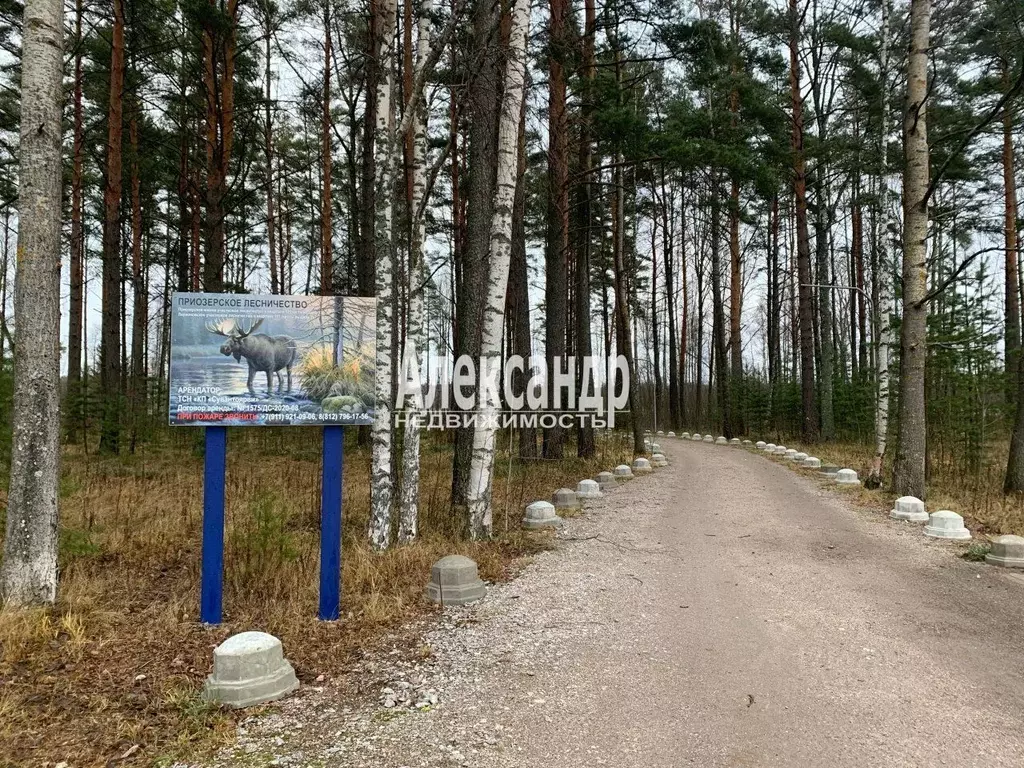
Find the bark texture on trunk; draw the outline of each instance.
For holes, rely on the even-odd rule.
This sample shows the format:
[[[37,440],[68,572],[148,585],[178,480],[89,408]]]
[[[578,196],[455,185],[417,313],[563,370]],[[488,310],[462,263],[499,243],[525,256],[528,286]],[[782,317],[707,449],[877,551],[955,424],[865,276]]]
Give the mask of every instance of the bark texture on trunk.
[[[878,322],[876,364],[875,453],[871,472],[866,485],[881,486],[883,478],[883,462],[887,447],[890,409],[890,351],[894,343],[892,320],[893,308],[893,275],[891,265],[889,222],[888,153],[889,114],[887,97],[889,73],[890,0],[882,0],[880,63],[882,84],[879,154],[880,171],[875,217],[877,231],[874,238],[878,273],[874,277],[877,294],[876,306]]]
[[[122,311],[121,292],[122,270],[120,206],[122,193],[123,84],[125,60],[125,16],[123,0],[113,0],[113,23],[111,31],[111,56],[104,199],[104,215],[102,229],[102,314],[100,360],[100,384],[103,395],[103,411],[100,444],[101,452],[116,453],[119,449],[122,381],[121,350],[121,333]]]
[[[1003,147],[1002,158],[1004,190],[1005,292],[1005,366],[1008,381],[1007,392],[1008,400],[1012,401],[1016,389],[1017,363],[1021,348],[1021,314],[1018,263],[1017,202],[1013,132],[1013,106],[1008,103],[1003,111]],[[1008,90],[1011,86],[1007,63],[1002,61],[1002,76],[1004,88]]]
[[[70,256],[70,282],[68,344],[68,372],[67,376],[68,392],[76,410],[80,408],[78,393],[81,379],[84,273],[84,248],[85,242],[82,218],[82,195],[84,148],[83,67],[83,59],[81,47],[82,35],[83,0],[76,0],[75,41],[76,48],[74,70],[72,167]],[[78,433],[77,413],[72,420],[72,434]]]
[[[593,215],[590,169],[593,163],[593,152],[591,134],[591,115],[593,108],[593,91],[595,51],[596,12],[594,0],[585,0],[583,47],[583,83],[579,143],[579,171],[585,175],[578,187],[578,234],[576,238],[575,269],[575,324],[578,391],[585,393],[589,384],[582,360],[592,355],[590,276],[593,235],[591,230]],[[594,429],[590,422],[586,421],[578,427],[577,456],[590,459],[596,452]],[[595,391],[599,385],[597,381],[592,380]]]
[[[60,345],[59,332],[61,256],[61,175],[63,40],[63,0],[27,0],[24,9],[19,168],[19,216],[15,300],[19,342],[15,350],[14,389],[12,412],[12,451],[3,560],[0,566],[0,597],[14,605],[55,602],[57,592],[58,570],[58,511],[60,415],[59,411]]]
[[[467,496],[469,537],[476,539],[489,537],[492,532],[492,508],[491,503],[496,433],[494,423],[500,406],[498,396],[504,311],[511,253],[512,218],[518,163],[519,126],[525,87],[526,45],[529,20],[529,0],[516,0],[511,12],[512,18],[506,55],[504,88],[497,146],[497,172],[493,219],[491,228],[486,301],[483,321],[477,408],[477,422],[473,436],[473,449]]]
[[[471,61],[473,74],[468,91],[468,105],[471,116],[469,158],[469,173],[465,194],[467,216],[456,308],[455,352],[457,356],[468,355],[476,360],[480,356],[482,326],[485,302],[490,231],[493,217],[496,178],[498,125],[501,102],[499,6],[491,0],[475,0],[473,15],[473,42],[475,54]],[[466,505],[474,436],[472,428],[457,429],[453,469],[452,506],[460,511]]]
[[[418,99],[411,127],[412,141],[411,165],[409,169],[412,183],[410,200],[411,222],[408,271],[409,287],[409,301],[407,316],[406,349],[413,348],[418,358],[425,358],[427,351],[424,317],[423,293],[425,278],[424,264],[425,220],[420,208],[426,195],[427,107],[425,99]],[[405,403],[406,418],[404,431],[398,540],[400,544],[408,543],[416,538],[418,531],[418,503],[420,488],[420,424],[424,411],[420,406],[421,398],[409,397]],[[425,65],[429,47],[429,19],[432,8],[432,0],[421,0],[419,5],[416,68],[419,73]]]
[[[331,36],[331,0],[324,0],[324,37],[323,46],[324,56],[321,125],[321,161],[322,169],[321,202],[321,253],[320,276],[320,295],[330,295],[334,293],[333,250],[332,142],[331,87],[330,83],[332,51]]]
[[[907,97],[904,118],[904,143],[905,165],[903,180],[904,231],[903,236],[903,319],[901,329],[901,354],[898,443],[894,469],[894,490],[899,496],[910,495],[924,500],[926,495],[925,471],[926,465],[925,372],[927,353],[927,247],[928,225],[929,150],[926,126],[927,77],[931,0],[912,0],[910,14],[910,41],[907,68]]]
[[[789,42],[790,67],[789,72],[792,119],[793,182],[795,205],[797,253],[797,293],[799,297],[799,336],[802,415],[802,433],[805,441],[812,442],[818,438],[818,415],[816,405],[814,373],[813,294],[811,285],[810,248],[807,215],[806,182],[806,165],[804,147],[803,103],[800,88],[800,64],[799,55],[800,17],[796,0],[790,0],[789,9],[791,28]]]
[[[394,68],[397,3],[393,0],[377,0],[376,5],[379,15],[376,26],[378,30],[376,116],[374,136],[376,179],[375,214],[376,292],[377,301],[376,326],[375,417],[372,430],[371,482],[371,512],[368,534],[370,546],[381,551],[390,545],[394,480],[392,468],[393,442],[392,417],[392,389],[394,294],[393,190],[395,182]]]
[[[566,78],[564,62],[567,51],[568,3],[564,0],[550,0],[550,15],[548,57],[548,71],[549,77],[547,170],[548,186],[547,227],[545,247],[545,349],[549,380],[553,379],[557,371],[565,366],[567,319],[567,275],[569,204],[568,121],[566,107]],[[556,459],[563,458],[565,431],[559,424],[544,429],[543,439],[544,457]],[[552,402],[551,407],[558,410],[556,402]]]
[[[206,117],[206,245],[203,266],[203,290],[209,292],[223,291],[226,239],[226,216],[225,203],[228,193],[228,175],[234,140],[234,103],[236,39],[238,20],[238,0],[228,0],[222,8],[216,0],[211,0],[202,39]]]
[[[519,153],[516,192],[514,203],[511,260],[507,300],[509,349],[524,361],[524,366],[528,366],[532,353],[532,341],[530,321],[529,287],[525,224],[526,214],[526,191],[525,187],[527,162],[525,148],[526,111],[524,106],[520,120]],[[538,454],[537,443],[537,429],[533,426],[524,426],[519,429],[519,456],[525,458],[536,458]],[[518,398],[525,396],[528,376],[526,370],[517,370],[512,376],[513,396]]]

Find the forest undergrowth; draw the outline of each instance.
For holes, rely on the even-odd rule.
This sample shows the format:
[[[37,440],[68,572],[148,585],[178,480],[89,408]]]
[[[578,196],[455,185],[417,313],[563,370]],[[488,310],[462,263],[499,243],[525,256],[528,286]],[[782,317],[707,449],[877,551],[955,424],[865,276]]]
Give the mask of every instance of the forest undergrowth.
[[[595,460],[576,460],[574,446],[561,461],[509,459],[507,436],[501,440],[494,490],[494,540],[467,542],[449,510],[452,446],[432,435],[423,443],[420,536],[416,543],[373,554],[366,543],[370,491],[368,448],[357,447],[353,429],[348,436],[344,479],[343,602],[340,622],[318,622],[320,444],[307,432],[269,429],[230,431],[227,475],[223,625],[211,628],[198,623],[202,505],[201,432],[188,430],[166,432],[141,445],[136,455],[110,458],[84,453],[80,444],[65,448],[61,483],[60,590],[58,603],[50,608],[0,612],[0,765],[55,765],[64,760],[75,766],[165,764],[215,748],[233,734],[233,714],[208,706],[201,698],[203,678],[209,673],[213,648],[232,633],[256,628],[280,637],[301,681],[308,685],[322,675],[337,682],[358,653],[392,641],[405,623],[434,609],[422,597],[432,563],[447,554],[464,553],[477,561],[482,578],[495,583],[512,577],[529,556],[549,547],[550,534],[523,532],[518,524],[525,504],[631,458],[630,445],[614,433],[599,441]]]

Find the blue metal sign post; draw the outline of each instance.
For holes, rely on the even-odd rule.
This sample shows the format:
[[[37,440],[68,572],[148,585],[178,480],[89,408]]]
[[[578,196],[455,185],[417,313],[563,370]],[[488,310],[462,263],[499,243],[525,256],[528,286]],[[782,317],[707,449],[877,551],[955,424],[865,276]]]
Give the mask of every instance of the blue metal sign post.
[[[224,515],[227,427],[205,427],[204,494],[200,620],[206,624],[220,624],[222,619],[222,593],[224,550]]]
[[[320,560],[319,619],[325,621],[337,620],[340,614],[341,564],[342,484],[344,427],[329,425],[323,427],[323,451],[321,503]]]

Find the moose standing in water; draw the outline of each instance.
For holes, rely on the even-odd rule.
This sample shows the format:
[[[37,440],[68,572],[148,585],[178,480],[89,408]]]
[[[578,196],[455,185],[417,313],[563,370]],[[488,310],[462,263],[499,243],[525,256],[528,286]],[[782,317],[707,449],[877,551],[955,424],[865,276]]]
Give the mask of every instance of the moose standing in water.
[[[258,371],[266,374],[269,396],[273,391],[273,376],[276,372],[278,381],[277,393],[280,394],[284,385],[281,370],[285,369],[287,373],[287,394],[292,390],[292,368],[299,356],[295,340],[287,336],[270,336],[266,334],[252,334],[264,321],[260,318],[244,329],[238,320],[223,320],[205,325],[208,332],[224,337],[228,340],[219,348],[222,355],[234,357],[239,363],[244,356],[248,365],[248,389],[251,394],[256,395],[253,385],[254,377]]]

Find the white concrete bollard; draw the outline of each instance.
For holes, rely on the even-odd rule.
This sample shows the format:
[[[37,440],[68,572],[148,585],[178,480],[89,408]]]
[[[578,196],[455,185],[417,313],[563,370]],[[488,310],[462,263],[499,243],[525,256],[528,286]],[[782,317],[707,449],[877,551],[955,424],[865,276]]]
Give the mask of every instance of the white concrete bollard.
[[[764,450],[767,444],[763,441],[758,440],[754,445],[759,450]]]
[[[464,605],[483,598],[486,593],[486,587],[478,575],[477,563],[464,555],[451,555],[438,560],[432,567],[431,578],[426,588],[425,592],[428,599],[443,606],[448,605]]]
[[[729,444],[733,446],[738,446],[742,444],[742,441],[738,438],[731,438],[733,439],[729,440]]]
[[[849,486],[860,486],[860,481],[856,472],[857,471],[847,468],[838,470],[836,474],[835,480],[837,484]]]
[[[672,437],[672,438],[676,437],[676,433],[674,431],[670,431],[667,433],[667,437]]]
[[[668,465],[668,463],[664,455],[660,453],[654,453],[651,458],[651,465],[656,468],[660,467],[664,467]]]
[[[653,453],[657,453],[661,452],[661,448],[660,444],[655,442],[651,445],[650,450]]]
[[[785,460],[790,461],[795,461],[795,458],[798,452],[794,449],[787,449],[784,455]]]
[[[602,492],[613,490],[617,487],[617,481],[612,472],[607,471],[603,471],[597,475],[595,479],[599,486]]]
[[[928,522],[929,516],[922,501],[912,496],[905,496],[897,499],[894,504],[894,508],[890,512],[890,518],[900,520],[916,522]]]
[[[613,474],[617,482],[625,482],[634,478],[632,471],[628,465],[623,464],[616,466],[613,470]]]
[[[798,464],[802,464],[808,457],[807,453],[800,452],[796,452],[792,458],[793,461]]]
[[[786,446],[782,445],[777,445],[773,451],[773,455],[781,456],[785,456],[789,450]]]
[[[743,446],[748,448],[752,446],[753,444],[751,440],[747,439],[746,439],[741,442]]]
[[[690,433],[688,432],[682,432],[680,436],[681,439],[690,439],[691,437]]]
[[[702,435],[699,433],[695,433],[690,437],[691,441],[702,441]]]
[[[566,511],[574,511],[580,509],[580,504],[575,492],[567,488],[560,488],[554,492],[552,499],[552,503],[555,508],[556,513]]]
[[[703,437],[703,442],[706,443],[714,443],[715,439],[714,438],[711,434],[708,434]]]
[[[925,535],[934,538],[953,540],[966,540],[972,538],[969,530],[965,528],[962,516],[949,510],[940,510],[931,514],[928,523],[924,528]]]
[[[985,556],[986,562],[993,565],[1009,568],[1024,568],[1024,537],[1013,535],[1002,535],[993,539],[990,553]]]
[[[546,501],[536,501],[527,506],[522,523],[523,527],[529,529],[558,528],[564,525],[564,521],[556,514],[554,505]]]
[[[649,474],[653,472],[653,469],[650,461],[647,458],[639,457],[634,460],[632,467],[632,472],[636,475]]]
[[[576,493],[577,499],[582,501],[589,500],[599,499],[603,497],[602,491],[598,482],[591,479],[580,480],[577,486]]]
[[[821,466],[821,462],[819,458],[811,456],[806,457],[801,465],[805,468],[814,469],[819,469]]]
[[[777,446],[773,443],[769,443],[764,445],[762,449],[765,453],[774,454]]]
[[[256,631],[248,631],[231,636],[215,648],[213,655],[213,673],[206,678],[203,695],[207,701],[215,702],[237,709],[265,703],[279,699],[298,688],[298,681],[291,665],[284,657],[280,640],[272,635]]]

